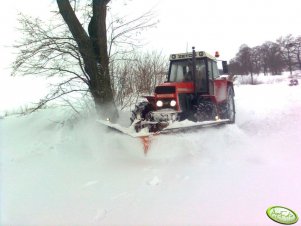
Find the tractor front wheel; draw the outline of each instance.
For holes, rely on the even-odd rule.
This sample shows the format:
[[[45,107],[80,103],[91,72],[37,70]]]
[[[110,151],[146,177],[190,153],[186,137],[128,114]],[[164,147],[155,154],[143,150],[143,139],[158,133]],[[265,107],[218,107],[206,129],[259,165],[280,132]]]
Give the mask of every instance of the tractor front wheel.
[[[150,102],[144,101],[136,105],[134,110],[132,111],[132,115],[130,119],[132,124],[136,119],[139,120],[143,120],[147,119],[148,114],[152,109]]]

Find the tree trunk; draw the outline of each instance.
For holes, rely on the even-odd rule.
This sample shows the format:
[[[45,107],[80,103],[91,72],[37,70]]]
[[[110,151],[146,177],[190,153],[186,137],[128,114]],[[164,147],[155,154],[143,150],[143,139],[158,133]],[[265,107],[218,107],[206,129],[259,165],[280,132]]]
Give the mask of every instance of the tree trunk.
[[[84,30],[70,4],[69,0],[57,0],[59,11],[78,45],[79,51],[83,59],[86,71],[90,78],[89,83],[89,88],[95,103],[96,109],[99,114],[102,118],[109,118],[115,121],[118,116],[118,112],[114,103],[112,87],[111,88],[109,69],[109,60],[107,52],[106,16],[106,7],[109,0],[93,0],[93,14],[89,26],[89,37],[85,30]]]
[[[288,61],[289,67],[290,75],[292,75],[292,69],[291,60],[290,49],[288,48],[287,52],[288,50]]]
[[[298,50],[297,55],[297,59],[299,68],[301,71],[301,62],[300,55],[300,51]]]

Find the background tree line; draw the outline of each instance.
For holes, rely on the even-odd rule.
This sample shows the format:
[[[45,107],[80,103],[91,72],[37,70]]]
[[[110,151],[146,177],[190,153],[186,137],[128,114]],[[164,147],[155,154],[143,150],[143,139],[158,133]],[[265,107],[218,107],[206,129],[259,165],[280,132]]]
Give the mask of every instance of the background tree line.
[[[265,75],[271,74],[272,75],[279,75],[285,70],[289,70],[292,75],[292,70],[301,70],[301,36],[295,37],[291,35],[286,35],[288,36],[278,38],[275,42],[268,41],[259,46],[251,47],[245,44],[241,45],[237,54],[235,58],[230,60],[229,67],[231,74],[242,75],[252,75],[262,73]]]

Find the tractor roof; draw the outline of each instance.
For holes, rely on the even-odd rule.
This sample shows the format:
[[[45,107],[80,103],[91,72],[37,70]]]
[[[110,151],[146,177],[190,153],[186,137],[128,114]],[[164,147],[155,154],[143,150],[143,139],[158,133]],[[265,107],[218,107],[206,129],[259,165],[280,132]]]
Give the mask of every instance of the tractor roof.
[[[192,52],[186,52],[188,53],[184,53],[172,54],[170,56],[170,60],[179,60],[188,59],[192,58]],[[199,59],[197,58],[202,58],[206,57],[211,59],[215,61],[216,61],[216,58],[208,53],[204,51],[199,51],[197,52],[196,53],[196,58]]]

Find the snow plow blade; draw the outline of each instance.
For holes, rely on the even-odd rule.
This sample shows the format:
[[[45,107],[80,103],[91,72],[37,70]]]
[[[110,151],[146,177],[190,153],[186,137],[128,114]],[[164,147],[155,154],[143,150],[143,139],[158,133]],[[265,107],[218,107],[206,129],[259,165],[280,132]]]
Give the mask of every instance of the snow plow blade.
[[[198,122],[194,122],[187,120],[185,120],[181,122],[176,122],[160,131],[161,134],[173,133],[190,131],[196,129],[197,129],[216,126],[228,123],[229,121],[229,119],[220,119],[222,120],[208,121]]]
[[[130,136],[135,138],[142,137],[150,136],[158,133],[151,133],[145,130],[141,130],[141,131],[137,133],[134,128],[133,126],[127,127],[125,127],[121,125],[112,123],[113,122],[102,120],[97,120],[97,122],[108,127],[109,128],[113,130]]]
[[[196,129],[203,128],[220,125],[228,123],[230,121],[227,119],[219,119],[221,120],[212,121],[194,122],[187,120],[172,123],[172,124],[157,132],[148,132],[147,129],[149,128],[145,128],[140,131],[141,132],[136,132],[133,126],[127,127],[122,126],[118,124],[111,123],[110,121],[98,120],[97,121],[97,122],[106,126],[114,130],[130,136],[136,138],[141,137],[145,137],[155,135],[172,133],[183,132]]]
[[[222,120],[210,121],[198,122],[194,122],[186,120],[185,120],[181,122],[175,122],[160,131],[154,133],[148,132],[148,128],[145,128],[138,132],[135,131],[134,124],[129,127],[124,127],[118,124],[111,123],[110,121],[98,120],[96,121],[99,123],[113,130],[130,136],[134,138],[139,138],[142,142],[145,156],[146,155],[150,146],[152,136],[158,135],[161,134],[165,134],[183,132],[190,131],[201,128],[216,126],[224,124],[229,122],[228,118]]]

